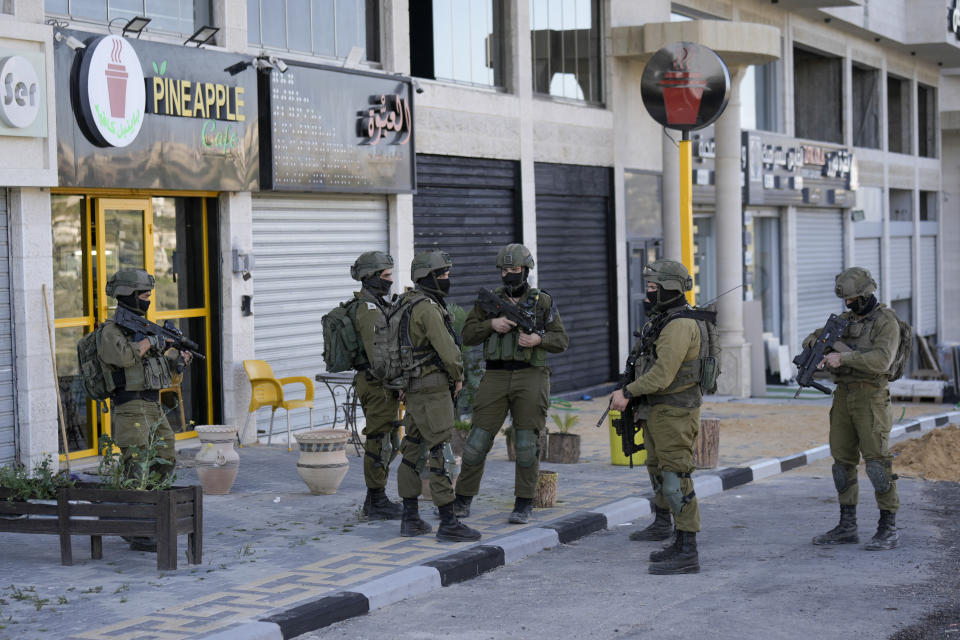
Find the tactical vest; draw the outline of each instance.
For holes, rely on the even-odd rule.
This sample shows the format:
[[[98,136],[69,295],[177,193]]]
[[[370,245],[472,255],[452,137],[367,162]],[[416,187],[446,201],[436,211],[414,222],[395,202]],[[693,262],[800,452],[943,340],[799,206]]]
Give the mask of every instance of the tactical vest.
[[[650,406],[661,404],[682,408],[695,408],[700,406],[702,402],[701,380],[704,370],[704,364],[709,357],[710,339],[707,322],[701,319],[692,318],[696,323],[700,332],[700,341],[698,357],[682,363],[674,379],[668,387],[659,393],[644,396],[644,404]],[[647,322],[642,329],[640,341],[640,352],[636,361],[635,380],[650,371],[657,359],[655,343],[662,331],[671,320],[686,317],[695,310],[683,307],[655,317]]]
[[[151,350],[146,353],[136,365],[120,369],[115,367],[114,377],[117,387],[114,393],[123,390],[131,391],[158,390],[171,386],[174,376],[167,359],[163,354],[157,355]],[[112,323],[112,320],[107,320],[106,323]]]
[[[410,333],[410,321],[415,305],[432,299],[417,290],[403,295],[398,306],[403,309],[399,327],[400,354],[401,362],[406,379],[421,379],[432,373],[439,372],[447,375],[445,366],[439,355],[430,343],[421,346],[413,345]],[[444,306],[437,304],[443,314],[445,327],[457,345],[461,347],[461,338],[454,329],[452,323],[453,317],[449,310]]]
[[[518,361],[528,363],[532,366],[539,367],[545,366],[547,353],[541,345],[531,348],[520,347],[518,343],[519,331],[513,330],[503,334],[493,332],[484,343],[483,353],[485,360],[502,361]],[[552,319],[552,303],[546,310],[539,304],[541,297],[541,290],[536,288],[528,288],[522,300],[517,301],[517,305],[534,316],[537,328],[542,330]],[[499,296],[506,299],[504,288],[500,287],[494,291]]]
[[[843,312],[842,317],[850,321],[840,340],[855,351],[862,352],[875,348],[874,337],[875,326],[885,310],[890,310],[884,304],[878,303],[874,309],[865,317],[855,320],[856,316],[852,311]],[[887,373],[873,374],[846,366],[836,367],[833,377],[838,382],[868,382],[878,385],[885,385],[889,379]],[[891,318],[892,322],[897,322],[897,318]]]

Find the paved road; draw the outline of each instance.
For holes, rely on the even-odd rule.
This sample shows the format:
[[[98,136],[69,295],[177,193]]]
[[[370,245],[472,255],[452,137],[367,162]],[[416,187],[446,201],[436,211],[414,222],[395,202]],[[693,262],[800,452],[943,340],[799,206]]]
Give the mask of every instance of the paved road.
[[[960,638],[960,554],[957,537],[960,518],[960,484],[900,480],[903,507],[899,516],[902,546],[890,552],[866,552],[857,546],[813,547],[810,538],[834,525],[838,514],[826,465],[818,465],[805,472],[773,477],[702,501],[704,531],[699,537],[702,574],[656,578],[646,573],[648,554],[657,544],[629,542],[627,534],[635,525],[598,533],[457,585],[414,598],[300,637],[304,640],[339,638],[380,640],[385,637],[404,639],[444,638],[454,640],[573,638],[708,638],[712,640],[838,638]],[[871,537],[878,514],[871,495],[860,509],[861,540]]]

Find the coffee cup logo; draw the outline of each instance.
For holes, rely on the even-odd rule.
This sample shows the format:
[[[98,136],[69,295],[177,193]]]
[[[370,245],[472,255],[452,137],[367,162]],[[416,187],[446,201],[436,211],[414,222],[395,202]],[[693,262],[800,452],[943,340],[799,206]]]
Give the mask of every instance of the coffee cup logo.
[[[139,59],[131,43],[120,36],[110,35],[98,39],[84,50],[80,73],[80,95],[83,118],[95,142],[103,146],[125,147],[135,140],[143,122],[146,100],[144,75]]]

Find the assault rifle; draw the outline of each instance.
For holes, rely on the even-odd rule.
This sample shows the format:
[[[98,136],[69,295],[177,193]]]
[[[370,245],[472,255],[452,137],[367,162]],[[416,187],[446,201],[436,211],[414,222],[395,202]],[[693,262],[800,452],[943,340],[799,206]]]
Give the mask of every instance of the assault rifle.
[[[635,401],[631,400],[620,413],[620,418],[612,420],[612,425],[621,442],[621,448],[628,461],[631,469],[633,466],[633,454],[643,449],[644,445],[637,445],[635,441],[636,435],[640,430],[635,419]],[[618,380],[615,390],[624,388],[635,378],[635,368],[639,350],[633,349],[628,357],[625,367]],[[610,411],[610,403],[597,422],[596,427],[600,428]]]
[[[489,318],[503,317],[516,323],[517,327],[525,333],[544,335],[544,330],[537,327],[534,315],[518,306],[504,299],[487,289],[481,287],[478,294],[477,305]]]
[[[169,319],[162,326],[154,323],[121,305],[118,305],[114,317],[114,321],[117,325],[134,333],[134,339],[138,341],[149,335],[160,336],[174,348],[180,351],[186,351],[201,359],[206,358],[199,351],[199,345],[185,336]]]
[[[814,381],[814,375],[818,370],[820,364],[828,351],[848,352],[853,350],[839,340],[847,328],[849,321],[835,314],[831,314],[826,323],[814,342],[805,348],[793,361],[798,369],[797,382],[799,386],[794,398],[798,397],[803,387],[813,387],[826,394],[832,393],[830,389]]]

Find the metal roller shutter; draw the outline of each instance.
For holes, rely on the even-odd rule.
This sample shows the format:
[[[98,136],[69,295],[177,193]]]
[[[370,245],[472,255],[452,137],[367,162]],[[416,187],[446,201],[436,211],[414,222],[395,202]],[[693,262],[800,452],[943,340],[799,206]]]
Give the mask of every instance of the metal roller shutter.
[[[888,278],[891,288],[891,300],[898,300],[910,299],[912,295],[912,237],[891,237],[890,242],[890,264],[891,270]]]
[[[255,197],[253,201],[253,244],[255,256],[254,334],[256,358],[268,361],[277,377],[298,375],[312,378],[323,371],[321,317],[339,303],[351,297],[359,284],[349,276],[349,268],[361,252],[373,250],[389,251],[387,203],[385,198],[343,197],[306,198],[271,195]],[[327,389],[318,383],[315,391],[314,426],[329,425],[333,418],[333,405]],[[308,427],[308,412],[302,408],[291,413],[291,429]],[[258,414],[258,429],[268,429],[270,412],[262,409]],[[285,413],[279,410],[274,432],[285,431]],[[292,392],[298,386],[290,385],[291,397],[303,398],[302,391]]]
[[[878,286],[882,286],[881,277],[881,240],[878,238],[859,238],[855,240],[855,265],[867,269],[878,284]]]
[[[797,310],[798,344],[810,333],[823,325],[831,313],[841,313],[844,309],[843,302],[834,295],[835,276],[843,270],[844,264],[842,212],[830,210],[812,210],[804,209],[797,212]]]
[[[920,272],[920,320],[918,330],[921,335],[928,336],[937,334],[938,330],[937,321],[938,303],[937,288],[937,249],[935,236],[925,236],[920,238],[920,262],[919,266]]]
[[[8,215],[7,204],[7,190],[0,188],[0,466],[14,462],[16,455],[16,391],[14,381],[14,368],[9,259]]]
[[[440,248],[450,254],[453,263],[451,292],[447,300],[470,310],[481,286],[491,288],[500,284],[500,278],[495,266],[496,254],[506,244],[520,241],[519,162],[511,161],[428,155],[417,155],[417,193],[413,199],[415,251]],[[400,265],[405,271],[410,265]]]
[[[618,365],[613,341],[616,334],[613,298],[614,276],[611,232],[610,169],[537,163],[535,167],[538,251],[538,281],[540,286],[553,295],[570,338],[570,347],[565,353],[548,357],[552,373],[552,392],[563,392],[606,382],[613,377]]]

